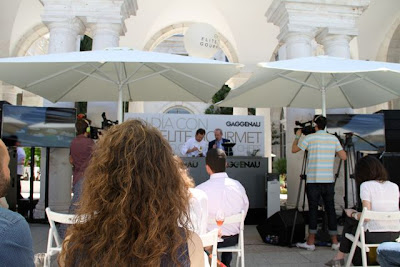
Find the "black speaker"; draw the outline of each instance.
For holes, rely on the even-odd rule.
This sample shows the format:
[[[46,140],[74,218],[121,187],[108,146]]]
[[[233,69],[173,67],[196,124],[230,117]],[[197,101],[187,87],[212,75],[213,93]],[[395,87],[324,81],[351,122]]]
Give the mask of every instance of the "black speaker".
[[[385,135],[385,151],[388,152],[400,152],[400,110],[385,110],[383,111],[384,115]]]
[[[382,154],[382,162],[385,167],[387,171],[389,176],[389,180],[397,184],[400,188],[400,153],[387,153],[387,152]]]
[[[296,211],[295,209],[286,210],[277,212],[256,227],[262,239],[266,243],[275,243],[279,245],[284,246],[290,245],[291,232],[293,227],[294,219]],[[303,216],[301,212],[297,212],[297,217],[295,225],[294,233],[292,243],[304,241],[305,235],[305,225]],[[278,238],[272,242],[268,240],[268,236],[277,236]]]

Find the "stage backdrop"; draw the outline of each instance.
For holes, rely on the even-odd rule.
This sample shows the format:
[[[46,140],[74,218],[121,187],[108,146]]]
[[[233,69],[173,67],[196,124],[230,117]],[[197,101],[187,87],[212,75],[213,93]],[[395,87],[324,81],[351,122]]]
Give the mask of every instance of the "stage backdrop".
[[[135,118],[139,118],[151,124],[160,130],[165,138],[169,141],[176,155],[182,156],[180,152],[181,147],[189,138],[194,137],[197,129],[202,128],[206,130],[205,140],[208,142],[214,140],[214,128],[220,128],[223,132],[223,138],[229,139],[236,144],[233,150],[234,156],[251,156],[253,152],[258,151],[256,156],[264,156],[264,120],[262,116],[244,116],[222,115],[204,115],[182,114],[160,114],[138,113],[125,113],[125,120]]]

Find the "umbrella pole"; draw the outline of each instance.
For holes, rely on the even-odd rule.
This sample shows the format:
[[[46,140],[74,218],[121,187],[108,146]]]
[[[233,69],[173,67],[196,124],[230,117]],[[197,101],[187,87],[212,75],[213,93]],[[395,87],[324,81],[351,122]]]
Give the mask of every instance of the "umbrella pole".
[[[118,97],[118,111],[117,113],[118,123],[122,123],[124,118],[123,117],[124,113],[123,115],[123,84],[119,84]]]
[[[324,87],[323,86],[321,90],[322,102],[322,116],[326,117],[326,88]]]

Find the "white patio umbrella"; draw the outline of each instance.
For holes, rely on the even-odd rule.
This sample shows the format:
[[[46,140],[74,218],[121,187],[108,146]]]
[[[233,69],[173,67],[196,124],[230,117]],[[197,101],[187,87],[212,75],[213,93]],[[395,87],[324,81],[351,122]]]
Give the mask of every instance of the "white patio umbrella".
[[[64,101],[118,101],[118,121],[123,121],[122,105],[123,101],[195,101],[208,102],[229,78],[238,72],[240,65],[212,60],[159,53],[142,51],[120,48],[113,48],[104,50],[85,52],[75,52],[27,57],[9,58],[0,59],[0,80],[41,96],[53,102]]]
[[[259,67],[246,83],[236,89],[232,90],[225,99],[217,104],[218,106],[239,107],[287,107],[310,108],[321,108],[325,117],[327,108],[359,108],[383,103],[400,97],[400,64],[346,59],[324,56],[298,58],[290,60],[262,63],[258,63]]]

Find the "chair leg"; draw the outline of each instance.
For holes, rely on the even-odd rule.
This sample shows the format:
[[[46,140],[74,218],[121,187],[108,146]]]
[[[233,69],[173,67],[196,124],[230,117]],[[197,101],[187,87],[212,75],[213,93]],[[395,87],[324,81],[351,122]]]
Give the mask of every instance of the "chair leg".
[[[245,267],[245,261],[244,254],[244,250],[241,254],[241,267]]]
[[[240,254],[238,251],[237,256],[236,263],[236,267],[240,266],[239,265],[240,258]]]
[[[50,267],[50,256],[47,252],[45,255],[44,261],[44,265],[42,266],[46,267]]]

